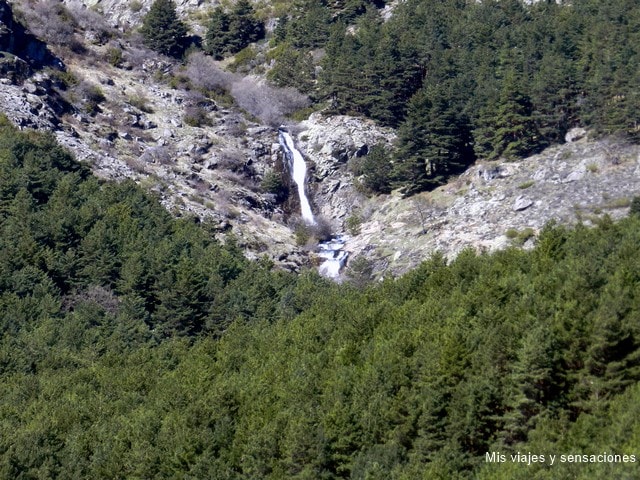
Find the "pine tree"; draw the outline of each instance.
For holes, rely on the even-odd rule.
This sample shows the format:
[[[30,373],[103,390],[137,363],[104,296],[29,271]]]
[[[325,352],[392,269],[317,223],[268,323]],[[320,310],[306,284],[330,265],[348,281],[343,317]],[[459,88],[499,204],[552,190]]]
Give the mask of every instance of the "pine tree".
[[[144,39],[144,43],[150,48],[162,54],[174,57],[179,57],[184,53],[186,46],[187,27],[177,16],[175,3],[171,0],[155,0],[146,16],[144,17],[143,24],[140,31]]]
[[[230,40],[229,29],[230,17],[221,7],[217,7],[211,14],[205,37],[205,51],[217,59],[222,59],[226,52],[227,46]]]
[[[216,8],[211,15],[205,37],[206,41],[205,50],[216,58],[221,60],[225,55],[237,53],[252,43],[264,38],[264,24],[255,17],[255,12],[249,0],[240,0],[231,12],[227,13],[220,7]]]
[[[517,74],[515,68],[509,68],[502,83],[502,88],[499,96],[495,104],[488,104],[480,115],[479,126],[474,132],[474,148],[478,156],[493,159],[503,156],[509,158],[522,157],[535,152],[545,146],[545,141],[539,133],[532,117],[533,109],[530,98],[522,90],[523,78]]]
[[[453,79],[424,88],[415,95],[410,102],[406,119],[399,129],[399,158],[397,172],[400,183],[410,184],[409,191],[418,191],[440,184],[447,176],[460,170],[474,160],[471,144],[470,126],[463,109],[461,102],[456,99],[456,83]]]
[[[364,177],[363,184],[372,191],[378,193],[389,193],[391,190],[391,181],[392,165],[390,157],[384,146],[378,145],[374,145],[366,156],[362,160],[361,167],[361,171]]]
[[[330,30],[332,19],[330,11],[323,1],[313,0],[304,0],[297,6],[295,15],[289,23],[287,32],[288,38],[296,48],[316,48],[323,47],[329,38]]]
[[[279,52],[275,58],[276,63],[267,74],[267,78],[275,84],[281,87],[292,87],[302,92],[307,92],[311,91],[314,85],[315,77],[315,70],[310,52],[293,48],[288,44],[285,43],[278,46]]]
[[[509,390],[507,394],[507,411],[503,417],[504,425],[501,437],[501,441],[508,444],[526,440],[528,432],[533,429],[539,416],[557,392],[559,380],[554,377],[554,370],[560,365],[557,356],[558,344],[548,326],[542,324],[534,325],[524,337],[512,372],[509,379]]]
[[[249,0],[239,0],[230,14],[229,33],[231,40],[229,46],[230,53],[236,53],[248,46],[249,44],[257,41],[263,38],[265,33],[264,26],[262,22],[255,18],[255,12]]]
[[[576,119],[575,102],[577,91],[575,76],[571,62],[566,58],[552,52],[544,55],[537,71],[532,81],[532,116],[540,133],[546,142],[562,142],[566,132],[574,123]]]

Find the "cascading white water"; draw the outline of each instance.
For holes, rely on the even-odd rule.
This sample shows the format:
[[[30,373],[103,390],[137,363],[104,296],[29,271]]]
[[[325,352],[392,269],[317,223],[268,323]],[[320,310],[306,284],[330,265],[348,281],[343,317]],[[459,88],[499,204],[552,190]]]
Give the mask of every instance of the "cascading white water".
[[[287,157],[290,164],[293,179],[297,186],[301,209],[301,214],[304,221],[309,224],[316,224],[315,219],[305,192],[306,164],[302,154],[297,150],[291,137],[287,131],[279,129],[279,140],[281,145],[285,151]]]
[[[306,169],[306,164],[302,155],[295,145],[292,138],[284,128],[279,128],[279,141],[285,152],[293,179],[297,186],[300,201],[302,218],[308,225],[315,225],[316,222],[307,197],[305,191]],[[328,241],[319,244],[319,248],[318,257],[325,259],[319,268],[319,273],[324,276],[329,278],[338,279],[341,269],[344,265],[349,254],[343,250],[346,241],[343,236],[337,236]]]
[[[318,256],[326,260],[319,266],[319,273],[323,276],[335,279],[339,277],[340,270],[344,265],[349,254],[343,250],[346,242],[345,238],[341,236],[338,236],[328,241],[320,243],[319,246],[320,250]]]

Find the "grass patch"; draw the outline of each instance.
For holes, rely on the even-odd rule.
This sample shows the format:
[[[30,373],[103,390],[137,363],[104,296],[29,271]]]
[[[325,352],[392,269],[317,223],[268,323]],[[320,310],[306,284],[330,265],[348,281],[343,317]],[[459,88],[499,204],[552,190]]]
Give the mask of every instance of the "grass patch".
[[[622,197],[615,199],[611,200],[604,204],[602,208],[609,209],[615,209],[626,208],[630,206],[633,200],[627,197]]]
[[[133,107],[145,113],[153,113],[153,108],[149,105],[149,101],[144,95],[140,94],[136,94],[128,97],[127,103]]]
[[[528,227],[520,231],[513,228],[508,229],[505,233],[505,236],[512,241],[512,244],[516,246],[522,246],[526,241],[535,236],[535,229]]]

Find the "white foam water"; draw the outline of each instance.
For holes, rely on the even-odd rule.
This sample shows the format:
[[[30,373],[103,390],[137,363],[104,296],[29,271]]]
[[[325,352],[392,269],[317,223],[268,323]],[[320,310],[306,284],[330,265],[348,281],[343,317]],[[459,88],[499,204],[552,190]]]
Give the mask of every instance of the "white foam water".
[[[345,238],[342,236],[338,236],[328,241],[319,244],[319,249],[318,256],[324,259],[324,261],[319,268],[319,273],[326,277],[335,279],[339,277],[340,272],[346,261],[349,253],[343,250],[346,242]]]
[[[287,155],[290,165],[290,169],[292,173],[292,177],[297,186],[301,209],[301,216],[306,223],[312,225],[316,223],[310,204],[305,192],[306,169],[306,163],[300,151],[296,149],[294,142],[289,133],[282,129],[279,129],[279,140]]]

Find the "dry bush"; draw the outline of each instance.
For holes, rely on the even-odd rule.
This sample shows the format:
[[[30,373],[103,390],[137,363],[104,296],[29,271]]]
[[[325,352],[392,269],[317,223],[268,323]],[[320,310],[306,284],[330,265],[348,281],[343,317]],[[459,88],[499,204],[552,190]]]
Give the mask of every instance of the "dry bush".
[[[285,117],[295,111],[308,106],[309,102],[308,97],[291,88],[276,88],[250,77],[241,77],[222,70],[212,58],[200,52],[190,54],[185,73],[195,87],[207,91],[222,93],[226,91],[230,92],[237,105],[248,113],[266,124],[278,126],[282,123]]]
[[[78,43],[74,36],[74,30],[76,26],[74,17],[63,4],[54,0],[45,0],[45,1],[33,3],[23,3],[21,6],[29,29],[39,38],[49,44],[59,46],[66,46],[74,50],[73,46]]]
[[[316,224],[311,227],[312,232],[314,237],[320,242],[327,241],[331,239],[333,235],[333,229],[331,224],[325,217],[316,218]]]
[[[201,93],[196,91],[188,91],[184,98],[184,102],[185,106],[201,107],[207,111],[216,111],[216,106],[214,102]]]
[[[246,77],[232,84],[231,93],[239,107],[261,120],[264,123],[276,127],[281,125],[287,115],[295,111],[305,107],[309,104],[308,98],[291,88],[275,88],[249,77]]]
[[[63,299],[63,309],[66,311],[73,311],[79,304],[95,304],[102,308],[107,314],[116,315],[119,309],[120,301],[109,287],[99,286],[94,285],[88,287],[84,290],[66,295]]]
[[[245,164],[246,164],[246,160],[245,156],[243,152],[239,150],[227,148],[221,152],[221,157],[219,162],[219,166],[225,170],[236,173],[242,171]]]
[[[173,155],[172,151],[168,148],[163,146],[156,146],[147,148],[140,158],[141,161],[148,163],[157,163],[163,165],[168,165],[173,163]]]
[[[136,35],[132,35],[130,44],[127,49],[123,53],[123,60],[130,66],[127,68],[135,67],[139,67],[155,59],[159,58],[158,54],[153,52],[142,45],[141,40]]]
[[[106,20],[102,15],[91,9],[79,1],[75,1],[68,4],[68,9],[74,19],[77,26],[86,32],[90,33],[93,38],[93,42],[97,44],[104,44],[115,35],[114,29],[108,25]]]
[[[212,57],[205,55],[201,52],[197,52],[189,55],[186,71],[186,75],[195,87],[207,91],[223,92],[229,90],[232,85],[236,80],[236,76],[219,68]]]

